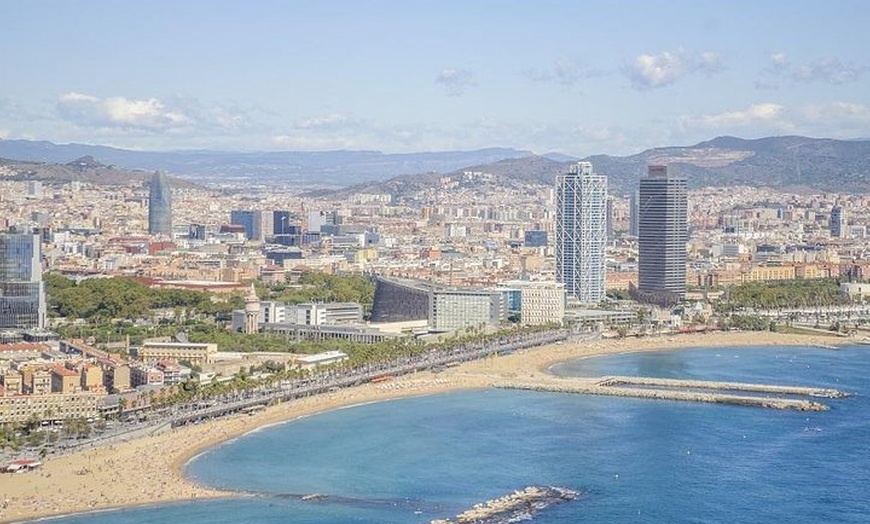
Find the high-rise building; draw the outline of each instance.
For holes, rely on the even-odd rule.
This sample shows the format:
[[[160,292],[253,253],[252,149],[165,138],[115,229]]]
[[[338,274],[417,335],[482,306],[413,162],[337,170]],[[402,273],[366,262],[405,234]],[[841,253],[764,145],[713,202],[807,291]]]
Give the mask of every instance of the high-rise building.
[[[556,267],[556,280],[564,285],[566,294],[582,303],[595,303],[605,298],[605,267],[607,189],[607,178],[594,173],[592,164],[588,162],[577,162],[567,174],[558,175],[556,181],[556,214],[555,227]]]
[[[149,205],[149,234],[162,234],[172,237],[171,189],[165,173],[159,171],[154,174],[150,184]]]
[[[45,327],[46,305],[40,253],[40,236],[32,234],[0,234],[0,328],[19,328],[24,329]]]
[[[234,225],[240,225],[245,227],[245,235],[248,240],[260,241],[264,240],[264,231],[262,227],[262,220],[263,212],[258,210],[232,210],[231,213],[230,223]]]
[[[639,254],[639,282],[638,289],[640,293],[649,296],[657,295],[664,302],[683,297],[686,291],[687,229],[687,182],[685,178],[669,173],[667,166],[649,166],[647,177],[641,178],[639,190],[639,220],[638,224]]]
[[[829,224],[831,237],[844,238],[849,236],[849,231],[846,213],[842,206],[834,206],[831,211]]]
[[[629,212],[630,218],[629,231],[629,235],[636,238],[638,237],[639,229],[639,191],[636,190],[631,193],[629,200],[630,211]]]

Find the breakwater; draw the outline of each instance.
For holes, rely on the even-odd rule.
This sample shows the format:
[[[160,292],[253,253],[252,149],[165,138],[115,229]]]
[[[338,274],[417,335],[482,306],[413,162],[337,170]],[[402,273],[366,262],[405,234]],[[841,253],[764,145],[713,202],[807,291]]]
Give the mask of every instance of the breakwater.
[[[453,519],[437,519],[430,522],[430,524],[503,524],[520,520],[529,520],[538,511],[558,503],[574,500],[579,496],[578,492],[563,487],[545,486],[530,486],[505,496],[478,504],[459,514]]]
[[[604,377],[593,379],[570,379],[546,376],[541,376],[534,379],[509,381],[491,384],[497,388],[607,396],[640,398],[679,401],[701,402],[804,411],[819,411],[828,410],[829,406],[817,401],[793,397],[814,397],[837,398],[849,396],[845,393],[837,390],[820,388],[690,380],[660,379],[645,377]]]

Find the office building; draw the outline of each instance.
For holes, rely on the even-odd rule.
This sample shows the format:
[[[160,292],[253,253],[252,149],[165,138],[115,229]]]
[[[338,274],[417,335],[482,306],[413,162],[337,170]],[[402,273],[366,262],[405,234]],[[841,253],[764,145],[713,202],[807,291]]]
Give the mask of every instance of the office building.
[[[605,298],[605,262],[607,202],[607,178],[594,173],[592,164],[588,162],[579,162],[572,166],[569,173],[556,176],[556,218],[555,222],[556,280],[564,285],[566,294],[582,303],[595,303]]]
[[[0,234],[0,328],[14,328],[25,329],[45,327],[46,303],[42,272],[39,235],[30,234]]]
[[[154,174],[150,184],[149,203],[149,216],[148,221],[150,234],[161,234],[172,237],[171,189],[165,173],[159,171]]]
[[[262,227],[262,220],[263,212],[256,210],[231,210],[230,224],[234,225],[243,226],[245,229],[245,235],[246,239],[251,240],[260,241],[264,240],[264,231]]]
[[[639,199],[639,280],[638,291],[652,302],[671,302],[681,299],[686,293],[687,227],[687,180],[683,177],[677,176],[669,172],[667,166],[649,166],[648,176],[640,180]]]

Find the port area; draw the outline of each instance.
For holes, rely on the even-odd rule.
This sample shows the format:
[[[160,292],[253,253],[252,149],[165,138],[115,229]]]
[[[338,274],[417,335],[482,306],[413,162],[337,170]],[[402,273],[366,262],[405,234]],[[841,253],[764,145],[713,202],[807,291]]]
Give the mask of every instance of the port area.
[[[532,378],[506,381],[491,384],[494,388],[592,395],[700,402],[803,411],[822,411],[830,409],[827,404],[806,398],[843,398],[849,394],[835,389],[809,387],[710,381],[618,376],[591,378],[566,378],[544,375],[540,375]]]
[[[579,497],[579,492],[562,487],[548,486],[530,486],[499,498],[480,503],[450,519],[438,519],[430,521],[430,524],[503,524],[531,519],[537,511],[545,509],[551,505],[574,500]]]

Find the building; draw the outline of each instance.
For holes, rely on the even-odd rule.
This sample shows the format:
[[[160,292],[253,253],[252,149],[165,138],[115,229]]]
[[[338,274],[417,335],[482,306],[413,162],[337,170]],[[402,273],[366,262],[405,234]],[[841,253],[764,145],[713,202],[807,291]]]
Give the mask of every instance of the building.
[[[302,303],[285,307],[285,322],[295,324],[313,325],[315,326],[329,324],[349,324],[362,322],[363,316],[363,309],[360,304],[351,302],[343,303]]]
[[[377,276],[375,280],[375,289],[370,321],[380,323],[407,322],[421,320],[428,320],[429,316],[430,291],[429,287],[420,282],[410,280]]]
[[[541,230],[528,230],[524,232],[524,247],[534,248],[537,247],[547,247],[548,241],[548,236],[547,231]]]
[[[162,360],[174,361],[178,362],[183,361],[199,366],[210,363],[214,360],[217,352],[217,345],[212,343],[165,342],[146,341],[139,347],[132,350],[137,358],[144,362],[152,364]]]
[[[311,370],[321,366],[325,366],[341,362],[348,358],[346,354],[340,351],[329,351],[311,355],[307,355],[299,357],[294,360],[294,364],[298,369],[307,370]]]
[[[429,324],[436,331],[450,331],[473,327],[496,326],[507,320],[507,305],[503,294],[493,291],[469,289],[451,289],[435,289],[431,294],[430,303]]]
[[[606,177],[594,174],[592,164],[588,162],[579,162],[572,166],[569,173],[556,176],[556,218],[555,222],[556,280],[564,285],[566,294],[582,303],[595,303],[605,299],[605,258],[607,218],[607,184]]]
[[[565,295],[564,284],[546,281],[524,281],[518,280],[504,283],[503,285],[510,298],[508,308],[513,314],[518,314],[520,324],[525,325],[560,324],[564,321],[565,309]]]
[[[837,238],[845,238],[849,236],[849,232],[846,213],[842,206],[835,206],[831,209],[829,227],[831,236]]]
[[[259,332],[260,312],[260,301],[252,282],[249,292],[245,298],[245,320],[243,332],[246,334],[253,334]]]
[[[248,240],[263,241],[265,232],[262,226],[263,222],[263,215],[262,211],[254,210],[231,210],[230,224],[235,225],[239,225],[245,227],[245,236]]]
[[[78,393],[72,394],[50,393],[39,395],[17,395],[0,397],[0,424],[15,423],[22,423],[34,419],[60,421],[79,418],[94,419],[100,416],[99,403],[106,395],[95,393]]]
[[[161,234],[172,237],[171,189],[165,173],[159,171],[154,174],[150,184],[148,225],[149,224],[149,234]]]
[[[648,176],[640,180],[639,197],[639,262],[638,291],[640,295],[652,299],[654,295],[668,302],[679,301],[686,293],[687,227],[687,182],[685,178],[669,173],[667,166],[649,166]]]
[[[639,191],[635,190],[631,194],[629,198],[629,221],[630,219],[629,228],[629,235],[633,237],[637,238],[639,233],[639,203],[640,199],[639,195]]]
[[[44,286],[42,280],[41,243],[38,235],[28,234],[0,234],[0,328],[14,328],[18,329],[45,328],[46,302]]]

